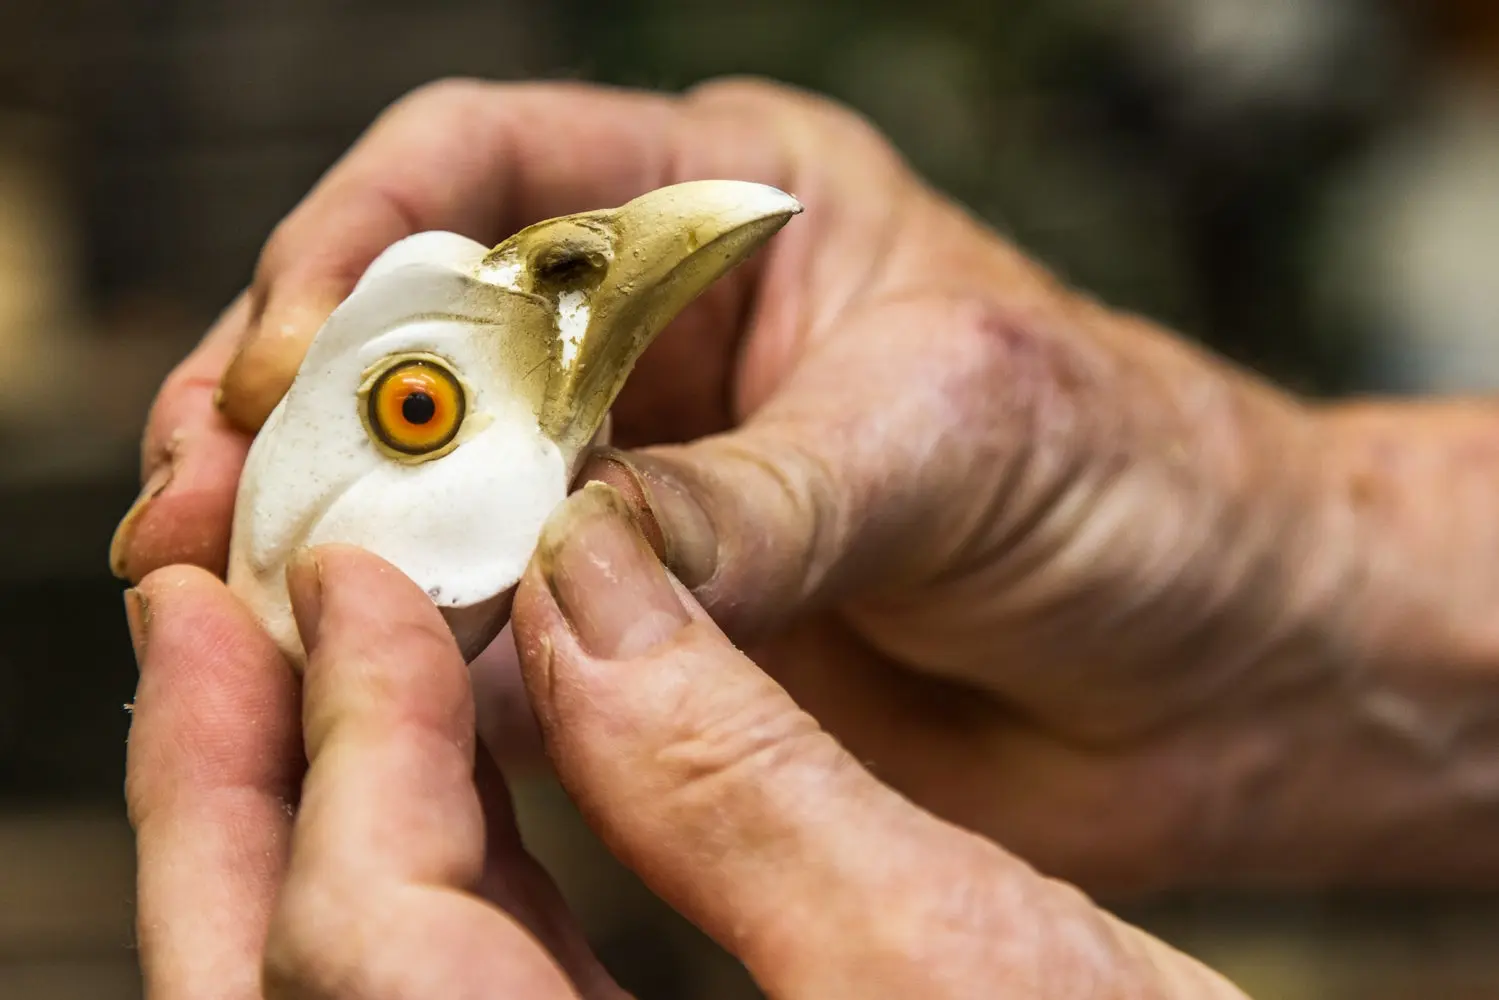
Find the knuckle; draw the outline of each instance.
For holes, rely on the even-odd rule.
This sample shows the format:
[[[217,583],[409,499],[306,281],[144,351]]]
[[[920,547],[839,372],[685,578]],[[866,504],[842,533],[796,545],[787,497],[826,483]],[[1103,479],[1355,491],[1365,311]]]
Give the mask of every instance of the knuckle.
[[[795,600],[799,606],[821,588],[846,550],[851,530],[849,522],[853,507],[842,476],[820,448],[799,443],[788,443],[774,461],[760,463],[761,467],[778,487],[791,523],[797,528],[793,533],[802,556],[797,567]]]
[[[853,761],[810,715],[789,707],[778,692],[731,706],[716,704],[717,695],[694,685],[678,698],[670,717],[686,720],[656,756],[674,777],[672,785],[678,803],[690,808],[761,787],[789,769],[808,766],[835,768],[843,757]]]
[[[699,468],[715,470],[703,482],[715,519],[721,519],[719,566],[699,595],[718,614],[725,615],[726,628],[740,638],[754,636],[775,625],[774,617],[799,606],[822,587],[843,551],[849,530],[849,504],[842,478],[818,445],[805,442],[796,432],[768,427],[703,444]]]
[[[1007,401],[994,400],[1009,411],[1021,410],[1035,434],[1072,427],[1088,415],[1090,401],[1098,399],[1108,385],[1115,365],[1082,335],[1074,323],[1059,317],[1051,307],[1032,308],[1002,304],[984,298],[963,309],[952,342],[957,349],[969,351],[971,363],[963,368],[984,381],[1000,375],[1013,388]]]
[[[687,95],[691,100],[703,103],[723,102],[728,103],[757,103],[783,106],[796,104],[813,98],[810,93],[770,79],[746,74],[736,74],[717,77],[698,84],[688,89]]]
[[[382,116],[387,119],[399,116],[450,112],[453,108],[466,108],[477,102],[485,100],[491,95],[494,84],[479,78],[459,76],[449,76],[430,81],[420,85],[409,91],[390,106]]]
[[[375,697],[362,711],[379,717],[382,725],[402,728],[402,733],[441,731],[451,724],[452,713],[472,713],[470,675],[463,667],[454,638],[439,615],[428,607],[432,614],[375,621],[366,616],[338,616],[326,611],[320,641],[313,648],[308,663],[305,683],[315,706],[324,704],[323,694],[345,684],[351,674],[358,673]],[[312,708],[304,724],[307,752],[315,758],[348,720],[348,715]],[[434,668],[415,675],[407,668],[410,663],[430,664]]]
[[[951,401],[964,416],[963,461],[944,463],[946,490],[931,494],[943,504],[950,501],[948,527],[928,549],[937,572],[952,580],[981,569],[997,592],[1009,593],[1034,567],[1033,548],[1044,543],[1056,512],[1068,510],[1088,477],[1109,469],[1097,459],[1108,452],[1110,436],[1118,432],[1109,423],[1120,411],[1107,389],[1115,365],[1092,344],[1067,313],[1049,304],[999,301],[983,294],[952,299],[942,336],[940,356],[926,390]],[[997,383],[1007,387],[1003,394],[992,391]]]
[[[370,129],[371,134],[380,132],[435,138],[470,135],[481,131],[496,108],[496,98],[507,85],[470,77],[448,77],[429,82],[410,91],[387,107]]]
[[[861,120],[855,111],[832,98],[770,79],[751,75],[728,75],[708,80],[689,89],[686,95],[690,102],[705,105],[749,105],[780,113],[823,115],[850,120]]]

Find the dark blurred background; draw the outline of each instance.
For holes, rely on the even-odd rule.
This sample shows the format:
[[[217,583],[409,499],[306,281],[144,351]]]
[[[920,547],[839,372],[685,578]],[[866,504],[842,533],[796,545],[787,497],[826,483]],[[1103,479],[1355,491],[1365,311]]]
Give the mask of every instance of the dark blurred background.
[[[673,88],[724,73],[760,73],[827,92],[859,107],[887,130],[920,169],[1075,283],[1118,305],[1143,311],[1303,392],[1464,392],[1499,382],[1499,4],[1489,0],[1121,0],[688,3],[683,0],[531,3],[481,0],[5,0],[0,15],[0,569],[0,998],[138,998],[132,939],[132,850],[121,804],[122,755],[135,676],[116,583],[105,570],[109,534],[136,492],[136,440],[157,382],[245,281],[269,230],[383,106],[413,86],[441,76],[564,77]],[[1485,900],[1229,898],[1166,900],[1127,914],[1224,969],[1261,1000],[1462,998],[1499,996],[1499,959],[1486,944],[1499,920]],[[525,822],[621,979],[648,999],[751,996],[739,971],[622,877],[549,785],[521,788]]]

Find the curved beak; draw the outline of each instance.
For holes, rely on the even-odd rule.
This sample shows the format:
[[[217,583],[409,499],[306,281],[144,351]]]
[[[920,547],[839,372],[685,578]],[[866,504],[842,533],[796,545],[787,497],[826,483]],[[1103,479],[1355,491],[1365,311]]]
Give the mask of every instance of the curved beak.
[[[665,326],[712,283],[746,259],[803,208],[794,198],[774,187],[742,181],[710,180],[683,183],[652,191],[612,211],[586,213],[545,222],[521,232],[491,253],[490,261],[506,258],[522,264],[524,289],[551,299],[557,312],[560,340],[540,417],[542,430],[565,447],[581,448],[594,435],[640,355]]]

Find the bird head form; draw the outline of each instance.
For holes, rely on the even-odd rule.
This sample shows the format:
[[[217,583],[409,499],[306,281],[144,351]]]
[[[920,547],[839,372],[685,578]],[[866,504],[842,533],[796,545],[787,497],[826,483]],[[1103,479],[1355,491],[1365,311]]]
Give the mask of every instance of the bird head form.
[[[546,517],[561,500],[635,362],[654,337],[695,297],[754,251],[802,209],[793,198],[771,187],[736,181],[698,181],[661,188],[613,210],[583,213],[533,224],[492,249],[456,234],[428,231],[397,242],[376,259],[313,339],[293,383],[255,438],[241,476],[234,518],[228,581],[297,667],[304,655],[289,603],[284,573],[292,554],[305,547],[333,542],[357,545],[384,558],[414,580],[442,610],[466,657],[474,658],[497,635]]]

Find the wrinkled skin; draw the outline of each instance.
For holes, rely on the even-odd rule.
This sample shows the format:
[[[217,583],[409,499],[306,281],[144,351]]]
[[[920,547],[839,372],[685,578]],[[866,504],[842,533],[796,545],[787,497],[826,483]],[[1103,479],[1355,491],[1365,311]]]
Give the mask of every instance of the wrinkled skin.
[[[1359,883],[1492,878],[1492,757],[1499,532],[1491,517],[1496,419],[1487,405],[1317,407],[1289,398],[1139,320],[1110,312],[1067,289],[914,177],[878,135],[842,108],[766,85],[729,81],[678,98],[575,86],[440,84],[397,104],[275,233],[250,288],[164,386],[146,433],[146,491],[117,536],[115,568],[139,584],[143,676],[131,746],[129,797],[140,834],[142,951],[153,997],[185,996],[225,972],[252,997],[265,962],[273,995],[349,995],[337,983],[377,983],[352,995],[465,995],[445,985],[535,975],[533,996],[613,990],[543,891],[505,895],[532,881],[484,753],[477,792],[467,772],[473,711],[490,750],[507,761],[524,753],[533,711],[551,763],[599,833],[650,885],[734,950],[774,996],[1232,996],[1230,988],[1025,865],[1103,893],[1237,879]],[[381,248],[417,229],[451,229],[490,242],[533,220],[614,203],[672,181],[716,175],[772,183],[808,206],[803,220],[683,314],[646,354],[615,410],[616,442],[636,450],[598,455],[584,475],[613,485],[680,587],[635,547],[613,495],[587,490],[559,511],[515,605],[520,674],[506,636],[477,666],[472,705],[454,649],[408,585],[346,550],[320,554],[300,584],[318,643],[306,684],[307,785],[293,678],[208,573],[222,571],[236,473],[252,431],[276,402],[316,327]],[[443,937],[442,954],[408,964],[348,950],[356,929],[314,918],[333,899],[345,915],[391,911],[382,890],[446,910],[377,929],[395,950]],[[809,901],[792,941],[764,916],[786,899]],[[478,900],[487,894],[532,927],[559,964]],[[247,916],[224,925],[176,918],[220,906]],[[609,588],[586,569],[603,565],[637,585]],[[388,635],[400,660],[360,635]]]

